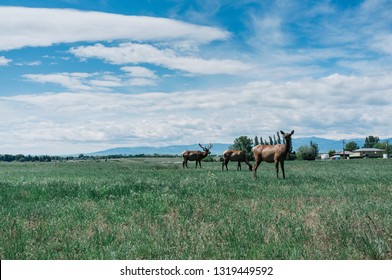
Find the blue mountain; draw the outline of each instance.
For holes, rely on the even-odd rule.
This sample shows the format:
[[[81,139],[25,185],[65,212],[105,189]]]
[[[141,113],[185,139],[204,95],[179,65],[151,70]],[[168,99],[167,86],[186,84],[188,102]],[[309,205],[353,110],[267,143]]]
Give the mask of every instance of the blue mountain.
[[[185,150],[200,150],[199,144],[192,144],[190,145],[176,145],[157,147],[139,146],[141,147],[118,147],[88,154],[91,155],[98,156],[113,155],[141,155],[139,154],[152,155],[156,154],[159,155],[179,155]],[[331,150],[340,151],[342,150],[344,145],[342,140],[335,140],[316,137],[305,137],[301,138],[292,138],[293,151],[296,151],[300,146],[304,146],[308,145],[312,142],[318,145],[320,153],[326,153]],[[223,151],[229,148],[233,144],[227,143],[215,143],[211,151],[211,155],[221,155]],[[345,143],[352,141],[356,142],[359,147],[363,147],[365,140],[364,138],[354,138],[352,139],[344,139]],[[379,141],[384,141],[388,140],[391,145],[392,143],[392,137],[387,139],[382,139]]]
[[[89,154],[90,155],[98,155],[102,156],[109,155],[115,155],[119,154],[124,155],[138,155],[143,154],[148,155],[152,155],[156,154],[161,155],[179,155],[185,150],[201,150],[198,144],[192,144],[190,145],[176,145],[157,147],[119,147],[101,151]],[[211,150],[211,154],[222,154],[224,150],[228,149],[231,144],[214,143]]]

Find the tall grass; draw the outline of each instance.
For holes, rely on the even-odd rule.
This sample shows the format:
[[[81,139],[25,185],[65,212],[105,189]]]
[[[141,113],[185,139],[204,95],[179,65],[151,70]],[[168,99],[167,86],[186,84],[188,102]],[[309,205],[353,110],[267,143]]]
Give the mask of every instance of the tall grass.
[[[147,159],[129,160],[41,163],[0,163],[0,259],[392,259],[392,160],[366,160],[314,162],[295,161],[286,163],[286,180],[276,178],[273,165],[262,163],[259,168],[257,181],[253,179],[252,173],[248,171],[235,171],[235,164],[229,164],[229,171],[222,172],[220,163],[203,163],[203,169],[183,169],[178,159]]]

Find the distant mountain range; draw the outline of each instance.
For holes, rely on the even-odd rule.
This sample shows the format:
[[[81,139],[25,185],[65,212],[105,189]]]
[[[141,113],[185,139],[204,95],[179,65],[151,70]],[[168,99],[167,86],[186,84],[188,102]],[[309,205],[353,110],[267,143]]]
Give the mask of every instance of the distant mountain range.
[[[141,154],[150,155],[156,154],[161,155],[179,155],[185,150],[200,150],[199,144],[193,144],[191,145],[176,145],[157,147],[147,147],[149,146],[141,147],[118,147],[92,153],[89,153],[89,155],[97,156],[114,155],[137,155]],[[311,141],[317,144],[319,148],[319,153],[325,153],[330,150],[341,151],[343,148],[343,140],[334,140],[316,137],[304,137],[302,138],[293,138],[292,145],[293,143],[293,150],[296,151],[300,146],[309,145]],[[211,154],[216,155],[222,154],[224,150],[228,149],[231,144],[215,143],[211,150]],[[345,143],[352,141],[356,142],[359,147],[363,147],[365,139],[344,139]],[[382,141],[388,140],[392,145],[392,138],[379,140]]]
[[[179,155],[185,150],[201,150],[198,144],[194,144],[190,145],[176,145],[157,147],[120,147],[104,150],[89,154],[94,156],[98,155],[102,156],[107,155],[114,155],[118,154],[127,155],[137,155],[141,154],[150,155],[156,154],[161,155],[174,155],[178,154]],[[220,154],[230,146],[231,144],[214,143],[210,153],[214,154]]]

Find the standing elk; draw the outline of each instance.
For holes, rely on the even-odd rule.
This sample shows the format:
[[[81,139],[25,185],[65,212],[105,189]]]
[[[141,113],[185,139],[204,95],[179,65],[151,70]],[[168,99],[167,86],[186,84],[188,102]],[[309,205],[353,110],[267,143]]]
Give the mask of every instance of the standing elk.
[[[225,166],[227,171],[228,169],[228,167],[227,166],[229,161],[237,161],[238,163],[237,170],[241,170],[241,162],[245,162],[248,166],[250,171],[252,171],[252,166],[249,162],[248,158],[245,152],[246,151],[236,150],[225,150],[223,153],[224,160],[222,163],[222,170],[223,172]]]
[[[294,133],[293,129],[291,133],[285,133],[282,131],[280,131],[283,136],[285,140],[285,144],[267,145],[258,145],[253,148],[253,152],[255,160],[254,169],[254,178],[256,178],[256,174],[259,164],[263,161],[270,163],[275,163],[276,174],[278,179],[278,167],[280,163],[284,180],[285,179],[284,164],[285,158],[286,160],[287,155],[291,148],[291,137]]]
[[[200,150],[194,151],[192,151],[186,150],[182,152],[183,162],[183,168],[185,168],[185,166],[188,168],[187,162],[190,161],[196,161],[196,169],[199,163],[200,169],[201,167],[201,160],[208,156],[210,153],[210,149],[214,146],[211,144],[210,143],[208,147],[203,147],[199,142],[199,146],[204,150],[202,151],[198,151]]]

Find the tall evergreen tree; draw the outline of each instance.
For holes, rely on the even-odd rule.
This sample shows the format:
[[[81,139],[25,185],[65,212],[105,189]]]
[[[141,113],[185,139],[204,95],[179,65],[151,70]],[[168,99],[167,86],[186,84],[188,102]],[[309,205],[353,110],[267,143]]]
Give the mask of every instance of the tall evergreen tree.
[[[254,141],[254,146],[255,146],[259,145],[259,141],[257,136],[255,136]]]
[[[277,142],[278,144],[282,144],[282,143],[279,131],[277,133]]]
[[[315,142],[310,141],[310,146],[313,148],[314,152],[316,158],[319,152],[318,144],[314,143]]]

